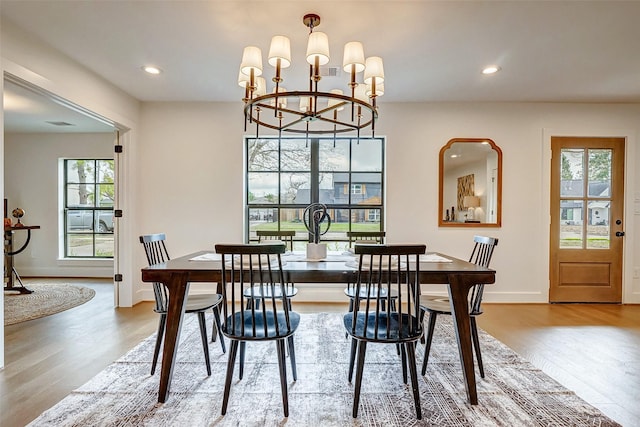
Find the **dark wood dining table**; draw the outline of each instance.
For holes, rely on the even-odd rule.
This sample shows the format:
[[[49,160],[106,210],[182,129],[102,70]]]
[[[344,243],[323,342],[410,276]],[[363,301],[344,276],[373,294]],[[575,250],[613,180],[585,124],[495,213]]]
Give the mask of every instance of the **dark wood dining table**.
[[[169,291],[169,301],[158,397],[158,402],[166,402],[169,392],[185,307],[186,298],[191,282],[207,282],[220,283],[222,279],[222,262],[210,251],[201,251],[142,269],[142,282],[163,282]],[[420,283],[425,284],[440,284],[447,285],[452,306],[452,313],[467,396],[472,405],[478,404],[469,318],[468,295],[472,286],[479,283],[490,284],[495,283],[495,271],[443,254],[433,253],[426,256],[447,258],[449,262],[435,262],[431,260],[420,262]],[[306,283],[347,283],[355,281],[357,269],[345,262],[313,261],[304,260],[304,255],[295,259],[289,258],[283,267],[286,280],[299,284]]]

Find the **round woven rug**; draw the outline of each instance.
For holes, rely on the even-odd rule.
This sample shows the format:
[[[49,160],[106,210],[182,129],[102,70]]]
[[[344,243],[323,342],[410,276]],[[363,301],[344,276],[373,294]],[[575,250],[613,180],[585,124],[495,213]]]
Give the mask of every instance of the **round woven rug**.
[[[19,294],[12,292],[4,292],[4,325],[6,326],[42,317],[61,312],[80,305],[92,299],[95,294],[94,290],[86,287],[68,284],[35,284],[31,283],[26,286],[35,292],[28,294]]]

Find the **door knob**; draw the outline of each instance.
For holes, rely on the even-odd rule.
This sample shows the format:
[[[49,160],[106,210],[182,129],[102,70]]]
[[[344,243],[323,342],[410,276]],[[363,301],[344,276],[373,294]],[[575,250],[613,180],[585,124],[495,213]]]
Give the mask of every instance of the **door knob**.
[[[621,231],[618,231],[614,234],[618,237],[621,237],[625,235],[625,232]]]

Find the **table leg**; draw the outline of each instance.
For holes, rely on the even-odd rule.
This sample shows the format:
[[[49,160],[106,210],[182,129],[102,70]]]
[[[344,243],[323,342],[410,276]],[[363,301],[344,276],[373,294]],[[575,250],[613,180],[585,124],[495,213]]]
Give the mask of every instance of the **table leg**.
[[[169,292],[168,307],[164,340],[164,345],[158,397],[158,402],[163,403],[167,400],[175,363],[175,359],[186,303],[189,287],[188,274],[184,273],[172,273],[168,281],[165,285]]]
[[[449,294],[452,307],[452,316],[454,325],[456,332],[456,336],[467,394],[469,401],[473,406],[478,404],[475,376],[470,326],[470,321],[468,299],[468,294],[474,283],[468,283],[463,277],[453,274],[449,276]]]

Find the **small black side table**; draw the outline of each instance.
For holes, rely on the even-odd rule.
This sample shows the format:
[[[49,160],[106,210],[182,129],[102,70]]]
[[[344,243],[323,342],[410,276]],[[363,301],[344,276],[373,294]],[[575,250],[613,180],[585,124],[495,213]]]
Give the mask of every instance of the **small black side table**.
[[[40,226],[13,226],[4,228],[5,267],[4,276],[5,283],[4,290],[7,291],[17,291],[24,294],[29,294],[34,292],[24,286],[20,277],[14,266],[13,260],[13,256],[18,254],[25,250],[30,241],[31,235],[31,230],[36,229],[40,229]],[[27,238],[21,247],[15,251],[13,248],[13,234],[17,231],[27,231]],[[19,284],[19,286],[14,286],[14,276]]]

